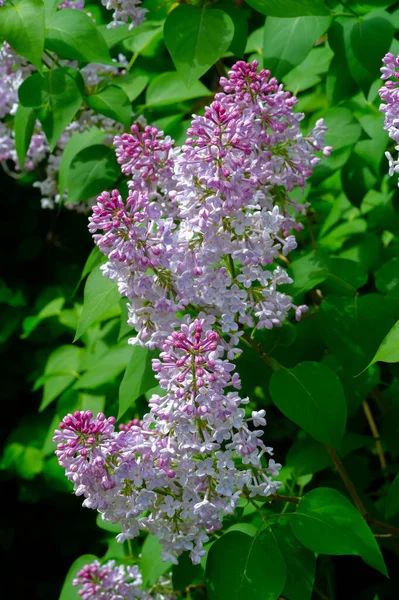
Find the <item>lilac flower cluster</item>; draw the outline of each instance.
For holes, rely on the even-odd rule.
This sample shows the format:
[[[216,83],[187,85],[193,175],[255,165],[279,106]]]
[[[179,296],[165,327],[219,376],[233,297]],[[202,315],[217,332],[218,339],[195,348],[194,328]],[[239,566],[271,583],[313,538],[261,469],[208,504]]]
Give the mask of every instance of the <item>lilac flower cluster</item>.
[[[81,110],[73,122],[67,126],[52,155],[40,122],[36,120],[35,127],[27,153],[25,163],[23,168],[25,172],[34,171],[41,164],[45,173],[45,178],[32,184],[39,188],[42,196],[41,202],[43,208],[53,208],[63,200],[67,199],[67,194],[61,200],[58,183],[58,172],[62,153],[74,132],[81,132],[95,127],[104,132],[104,144],[111,145],[115,132],[123,132],[123,125],[113,120],[98,114],[91,110]],[[14,116],[18,105],[18,89],[23,80],[32,73],[33,67],[24,59],[16,54],[5,41],[0,49],[0,117]],[[21,171],[16,151],[14,132],[11,119],[4,119],[0,124],[0,161],[7,166],[7,171]],[[87,87],[92,88],[100,84],[104,84],[125,73],[124,68],[111,65],[103,65],[99,63],[92,63],[85,66],[81,71]],[[118,63],[127,66],[128,62],[125,56],[119,54]],[[83,205],[79,205],[80,209],[86,209],[94,203],[95,198]],[[69,61],[61,61],[62,65],[77,66]]]
[[[84,495],[83,505],[100,511],[104,520],[121,524],[122,532],[116,539],[121,542],[138,535],[141,529],[157,536],[163,546],[163,559],[175,562],[182,551],[189,550],[193,563],[198,563],[205,552],[203,545],[208,541],[208,535],[221,528],[224,516],[232,514],[242,495],[268,497],[281,485],[270,476],[277,476],[281,466],[271,459],[267,462],[264,457],[274,452],[262,442],[263,430],[256,428],[266,425],[265,410],[255,411],[246,419],[243,406],[249,401],[239,397],[240,380],[231,363],[223,358],[224,350],[220,343],[220,336],[202,319],[197,319],[165,338],[159,359],[153,360],[153,368],[165,395],[153,395],[149,402],[150,412],[140,421],[133,422],[115,432],[115,419],[99,413],[95,419],[90,411],[67,415],[54,435],[59,463],[65,468],[67,477],[73,482],[76,495]]]
[[[270,328],[281,325],[293,307],[298,320],[306,307],[293,305],[291,297],[279,291],[279,285],[292,282],[282,267],[273,263],[281,254],[285,256],[296,247],[295,237],[289,231],[302,228],[295,218],[307,205],[292,202],[290,192],[296,187],[303,188],[320,158],[314,155],[317,150],[328,156],[332,148],[324,146],[323,137],[326,128],[320,119],[307,137],[299,131],[303,114],[292,112],[297,101],[265,70],[257,71],[257,63],[250,64],[240,61],[233,66],[228,78],[221,78],[222,93],[217,94],[203,116],[194,116],[185,145],[176,148],[172,140],[154,127],[146,127],[142,133],[135,124],[130,133],[115,137],[116,155],[124,174],[128,176],[129,196],[125,202],[117,190],[100,194],[88,227],[100,249],[110,260],[103,268],[105,275],[117,282],[120,293],[129,299],[129,322],[138,334],[131,342],[156,348],[179,325],[181,313],[193,311],[206,317],[209,323],[226,335],[222,343],[230,350],[229,358],[233,358],[242,327]]]
[[[145,14],[149,11],[141,7],[141,0],[101,0],[103,5],[109,10],[113,10],[113,20],[108,27],[112,27],[129,24],[129,29],[139,25],[145,20]]]
[[[381,79],[385,81],[384,85],[379,90],[380,97],[383,102],[378,109],[385,115],[384,129],[388,131],[389,137],[393,139],[398,145],[394,149],[399,152],[399,61],[399,56],[395,58],[393,54],[388,52],[383,59],[384,66],[381,69]],[[389,163],[389,176],[393,176],[395,173],[399,173],[399,159],[394,159],[388,150],[385,154]]]
[[[134,566],[116,565],[113,559],[102,565],[97,559],[92,563],[84,566],[77,574],[76,578],[73,581],[73,586],[80,587],[78,594],[85,600],[175,600],[176,597],[171,590],[171,580],[165,577],[160,577],[153,589],[147,590],[142,589],[143,581],[138,566]]]

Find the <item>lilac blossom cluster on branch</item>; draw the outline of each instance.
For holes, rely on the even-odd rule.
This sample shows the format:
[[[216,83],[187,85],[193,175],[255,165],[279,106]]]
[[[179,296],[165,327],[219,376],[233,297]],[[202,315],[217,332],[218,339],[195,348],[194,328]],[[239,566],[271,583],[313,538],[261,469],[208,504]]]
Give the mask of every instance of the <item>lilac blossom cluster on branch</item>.
[[[144,590],[142,576],[137,566],[116,565],[113,559],[102,565],[97,559],[92,563],[84,566],[77,574],[76,578],[73,581],[73,586],[80,587],[78,594],[85,600],[175,600],[176,596],[173,594],[171,580],[163,576],[160,577],[155,585],[149,590]]]
[[[43,208],[53,208],[68,197],[66,193],[62,199],[59,192],[58,173],[62,154],[73,133],[86,131],[95,127],[104,132],[103,144],[111,145],[115,133],[123,131],[123,125],[111,119],[82,108],[65,130],[52,155],[40,122],[36,121],[34,130],[23,167],[24,172],[39,171],[45,175],[33,185],[41,190]],[[35,68],[27,60],[16,53],[6,41],[0,45],[0,162],[8,174],[16,176],[22,170],[17,157],[13,124],[18,105],[18,89],[22,82],[34,72]],[[102,0],[105,8],[114,10],[113,19],[109,26],[122,25],[128,23],[130,28],[140,24],[145,18],[146,9],[140,8],[141,0]],[[113,79],[125,73],[125,68],[97,63],[90,63],[80,71],[88,88],[93,92],[96,86],[108,83]],[[84,10],[84,0],[66,0],[58,5],[58,10],[69,9]],[[79,210],[85,210],[93,204],[95,197],[84,204],[66,206]],[[77,67],[78,62],[59,60],[58,65]],[[117,63],[128,66],[127,57],[120,54]],[[49,57],[44,54],[43,59],[44,64],[50,63]],[[0,7],[4,4],[0,1]]]
[[[228,79],[223,77],[220,82],[225,91],[217,94],[203,116],[194,116],[185,146],[176,147],[171,139],[155,128],[147,126],[142,133],[137,125],[132,126],[131,133],[115,137],[116,154],[123,173],[128,176],[129,196],[124,201],[117,190],[101,193],[88,226],[98,247],[110,259],[103,269],[105,275],[117,283],[121,294],[129,299],[129,323],[138,332],[132,343],[157,347],[178,326],[183,312],[200,314],[224,334],[223,342],[230,351],[229,358],[234,356],[243,327],[259,328],[281,326],[292,308],[298,320],[306,307],[294,305],[291,297],[280,291],[278,286],[292,282],[285,270],[274,262],[281,254],[285,256],[296,247],[295,238],[290,232],[301,227],[296,218],[307,206],[291,201],[289,193],[296,187],[303,188],[320,158],[314,153],[321,150],[327,157],[332,149],[324,146],[323,137],[326,128],[320,119],[307,137],[300,132],[301,113],[292,111],[297,101],[265,70],[257,71],[257,63],[249,64],[240,61],[233,66]]]
[[[391,52],[388,52],[383,59],[384,66],[381,69],[381,79],[385,81],[384,85],[379,90],[379,94],[383,103],[379,106],[380,110],[385,116],[384,129],[388,131],[389,137],[395,141],[398,145],[395,146],[395,150],[399,151],[399,60],[399,56],[395,58]],[[399,159],[394,159],[388,150],[385,154],[389,163],[389,176],[393,176],[395,173],[399,173]]]
[[[237,391],[240,387],[240,379],[232,363],[222,358],[224,353],[219,336],[204,320],[197,319],[169,335],[162,345],[160,358],[153,361],[153,369],[166,395],[153,395],[149,402],[150,412],[140,421],[135,421],[115,432],[115,419],[99,414],[95,419],[89,410],[64,417],[54,437],[59,463],[65,468],[67,477],[73,482],[75,493],[84,496],[83,506],[99,510],[104,520],[121,524],[122,532],[116,538],[121,542],[136,536],[143,530],[158,537],[163,547],[163,559],[177,563],[177,556],[188,549],[193,563],[198,563],[205,553],[204,546],[212,533],[222,527],[223,517],[233,513],[242,495],[250,497],[268,497],[281,485],[271,477],[278,475],[281,465],[265,458],[274,452],[261,440],[265,423],[265,410],[255,411],[246,419],[244,406],[249,398],[241,399]]]

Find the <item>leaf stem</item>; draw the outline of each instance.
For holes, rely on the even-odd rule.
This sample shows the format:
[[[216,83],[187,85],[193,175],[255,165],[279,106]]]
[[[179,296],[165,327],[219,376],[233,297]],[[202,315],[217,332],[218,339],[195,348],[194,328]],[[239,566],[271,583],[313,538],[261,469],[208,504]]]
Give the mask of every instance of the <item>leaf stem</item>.
[[[378,455],[380,463],[381,468],[384,472],[387,467],[387,463],[381,441],[379,431],[375,422],[374,418],[367,400],[362,401],[362,406],[372,434],[375,440],[376,446],[376,451]]]
[[[267,364],[274,370],[278,370],[284,368],[278,361],[268,355],[261,347],[261,345],[254,340],[246,333],[243,333],[242,338],[246,343],[257,351],[261,359]]]

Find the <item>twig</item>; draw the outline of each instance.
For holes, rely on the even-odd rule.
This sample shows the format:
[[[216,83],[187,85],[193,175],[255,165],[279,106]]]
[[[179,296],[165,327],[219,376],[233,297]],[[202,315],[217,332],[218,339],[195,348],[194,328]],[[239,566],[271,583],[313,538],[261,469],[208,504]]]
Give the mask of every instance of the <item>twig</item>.
[[[364,518],[365,518],[368,513],[357,493],[357,492],[343,465],[343,464],[334,448],[328,445],[326,445],[328,451],[332,460],[338,471],[340,476],[348,491],[357,509]]]
[[[399,528],[386,524],[376,519],[368,513],[361,500],[343,464],[335,450],[330,445],[326,445],[328,452],[338,471],[340,476],[348,491],[357,509],[368,524],[374,526],[379,529],[387,532],[395,536],[399,536]]]
[[[329,600],[328,596],[321,591],[317,586],[314,586],[313,589],[316,594],[323,600]]]
[[[374,534],[374,537],[379,538],[388,538],[392,537],[392,534],[390,533],[386,533],[388,534]]]
[[[278,494],[274,494],[270,497],[269,501],[270,503],[278,501],[288,502],[287,503],[299,504],[300,500],[301,499],[297,497],[282,495]]]
[[[387,465],[386,460],[380,437],[380,435],[368,402],[365,400],[361,403],[372,434],[375,440],[376,446],[376,450],[379,458],[381,469],[385,472]]]

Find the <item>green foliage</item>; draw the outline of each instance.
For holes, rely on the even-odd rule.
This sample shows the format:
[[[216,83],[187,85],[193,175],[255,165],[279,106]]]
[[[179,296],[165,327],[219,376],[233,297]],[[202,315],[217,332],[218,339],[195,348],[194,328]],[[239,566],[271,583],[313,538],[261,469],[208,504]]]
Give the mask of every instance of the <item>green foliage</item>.
[[[41,72],[42,66],[42,54],[44,49],[45,29],[45,7],[42,0],[20,0],[14,3],[9,2],[1,9],[0,30],[0,41],[6,40],[12,47],[17,52],[27,59]]]
[[[56,12],[46,21],[46,34],[45,47],[54,52],[61,58],[64,58],[87,62],[100,62],[104,64],[113,64],[105,40],[88,15],[78,10],[72,9],[63,9],[65,10]]]
[[[115,182],[119,175],[120,171],[113,150],[110,148],[101,144],[96,144],[85,147],[77,152],[70,162],[67,178],[68,199],[68,203],[75,203],[92,198],[105,189],[109,189]]]
[[[19,89],[19,99],[22,106],[35,109],[36,116],[40,120],[50,146],[52,150],[65,128],[75,115],[81,105],[84,88],[84,82],[79,72],[71,67],[62,67],[44,73],[43,75],[33,74],[23,82]]]
[[[353,554],[362,557],[368,564],[387,575],[386,567],[380,550],[374,536],[361,516],[345,497],[335,490],[328,488],[318,488],[305,495],[301,500],[296,511],[291,518],[292,531],[301,543],[314,552],[337,555]]]
[[[99,268],[95,268],[90,274],[85,285],[83,310],[79,318],[75,337],[75,341],[80,338],[95,321],[106,311],[114,306],[119,300],[119,295],[118,291],[109,279],[105,278]]]
[[[170,574],[179,600],[278,600],[310,600],[318,596],[337,600],[346,595],[378,599],[394,597],[399,583],[395,567],[396,537],[377,538],[376,518],[397,529],[399,521],[399,338],[399,198],[395,178],[388,178],[385,151],[393,152],[379,107],[378,91],[381,59],[388,50],[398,54],[399,4],[388,0],[248,0],[243,3],[226,0],[144,1],[148,17],[140,26],[108,28],[109,14],[99,3],[86,5],[86,10],[57,10],[58,0],[9,0],[0,9],[0,37],[33,67],[19,89],[19,105],[1,123],[12,131],[21,172],[16,172],[17,185],[5,178],[7,205],[14,211],[5,221],[7,259],[0,284],[0,349],[10,362],[2,384],[7,422],[16,424],[6,439],[0,463],[1,477],[19,485],[11,506],[23,531],[18,548],[62,525],[60,540],[43,541],[43,547],[54,547],[54,590],[26,576],[30,588],[19,595],[78,600],[71,582],[79,568],[96,558],[90,554],[73,562],[59,596],[65,569],[60,556],[70,564],[85,550],[124,564],[139,564],[147,589],[163,574]],[[70,495],[71,487],[54,455],[53,432],[65,414],[79,410],[103,411],[124,421],[144,415],[152,393],[162,394],[150,365],[156,353],[127,342],[135,334],[128,322],[127,298],[121,299],[115,283],[103,276],[100,267],[107,259],[89,240],[86,216],[59,208],[51,215],[41,213],[28,185],[44,178],[44,162],[34,174],[22,172],[37,118],[60,162],[56,178],[62,205],[80,204],[83,211],[101,191],[117,188],[127,197],[110,139],[116,130],[101,131],[101,125],[75,131],[62,151],[57,144],[66,127],[88,110],[116,121],[121,131],[128,132],[134,113],[182,144],[193,113],[201,115],[218,90],[218,78],[239,58],[257,61],[299,98],[296,110],[304,112],[303,135],[322,117],[328,127],[326,142],[334,148],[331,157],[322,159],[298,202],[309,203],[297,236],[298,250],[276,260],[294,280],[282,290],[310,308],[299,324],[292,319],[281,328],[252,332],[252,349],[242,342],[243,353],[235,361],[242,380],[242,396],[250,398],[247,411],[267,409],[266,439],[275,449],[275,461],[282,463],[280,494],[267,503],[258,498],[241,498],[238,508],[210,538],[202,565],[193,566],[185,551],[176,566],[162,562],[160,545],[153,535],[133,540],[133,554],[113,541],[121,526],[90,517]],[[365,520],[349,499],[326,445],[334,447],[368,512]],[[85,85],[80,69],[94,63],[122,67],[120,52],[126,56],[123,74]],[[35,547],[24,567],[35,564],[35,574],[42,572],[42,558]],[[70,511],[81,533],[66,524],[65,511]],[[32,536],[24,519],[41,526]],[[350,569],[354,588],[348,586],[344,570]],[[392,581],[385,580],[387,571],[379,546],[382,550]],[[55,527],[42,527],[49,518]]]
[[[269,531],[265,531],[261,534],[255,530],[256,534],[252,537],[239,531],[228,532],[213,544],[210,548],[206,566],[206,575],[209,582],[209,600],[245,600],[249,598],[256,600],[277,600],[284,588],[286,577],[286,566],[278,546],[273,536]]]
[[[274,402],[284,415],[298,425],[319,441],[337,447],[345,430],[346,420],[346,402],[342,386],[335,374],[322,364],[313,362],[304,362],[299,364],[293,369],[284,369],[276,371],[271,378],[270,391]]]
[[[216,61],[222,57],[232,42],[234,34],[234,25],[227,13],[217,9],[209,9],[206,4],[201,8],[182,4],[170,13],[165,23],[164,30],[165,43],[170,53],[177,70],[188,87],[192,86],[195,81],[205,73]]]
[[[264,46],[263,53],[265,62],[275,77],[280,79],[304,60],[314,45],[316,41],[328,28],[331,23],[331,17],[313,17],[281,18],[267,17],[264,28]]]

